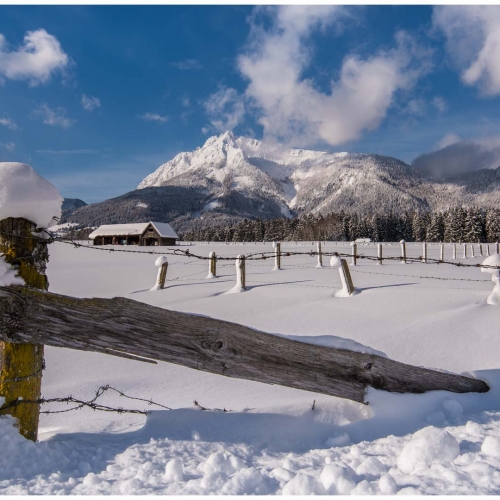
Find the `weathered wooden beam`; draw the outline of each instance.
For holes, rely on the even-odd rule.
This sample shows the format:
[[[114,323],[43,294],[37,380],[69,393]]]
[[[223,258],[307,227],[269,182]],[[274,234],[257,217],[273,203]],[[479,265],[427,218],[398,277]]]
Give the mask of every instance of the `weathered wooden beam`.
[[[0,340],[17,343],[34,342],[46,345],[112,354],[115,352],[168,362],[220,375],[279,385],[365,402],[365,392],[368,386],[392,392],[422,393],[433,390],[445,390],[453,392],[485,392],[490,389],[486,383],[478,379],[411,366],[379,356],[308,344],[269,334],[229,322],[162,309],[124,298],[102,299],[78,299],[17,286],[0,287]]]

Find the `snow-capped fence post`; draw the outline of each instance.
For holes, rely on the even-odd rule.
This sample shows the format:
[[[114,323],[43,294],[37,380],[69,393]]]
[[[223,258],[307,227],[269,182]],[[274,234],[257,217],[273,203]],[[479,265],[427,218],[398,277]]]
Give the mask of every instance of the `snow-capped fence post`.
[[[357,265],[357,244],[354,242],[351,243],[352,251],[352,265],[355,266]]]
[[[490,256],[490,248],[488,243],[486,246],[486,252],[487,256]]]
[[[467,259],[467,246],[464,242],[463,247],[463,258],[466,259]]]
[[[273,269],[274,270],[280,270],[281,268],[281,243],[279,242],[275,242],[274,247],[275,245],[275,265]]]
[[[499,247],[499,242],[496,242],[495,245],[495,252],[496,254],[500,254]]]
[[[483,249],[481,244],[477,245],[479,246],[479,252],[480,256],[483,256]]]
[[[427,261],[427,242],[423,242],[423,254],[422,259],[425,264]]]
[[[317,243],[317,263],[316,267],[321,269],[322,265],[322,244],[319,240]]]
[[[155,262],[155,266],[158,267],[157,280],[155,286],[150,290],[153,291],[164,289],[167,274],[168,264],[167,257],[163,255],[158,257]]]
[[[382,244],[380,243],[378,243],[378,252],[377,250],[378,265],[382,265],[383,261],[383,253]]]
[[[455,260],[456,260],[457,256],[456,249],[456,244],[453,244],[452,249],[452,259]]]
[[[43,233],[36,233],[36,224],[23,218],[8,218],[0,221],[0,251],[3,255],[6,262],[14,267],[19,275],[29,287],[44,290],[48,290],[48,282],[45,272],[48,255],[47,246],[43,238]],[[41,391],[42,373],[44,366],[44,346],[40,344],[25,344],[5,342],[0,342],[0,394],[4,399],[4,406],[11,404],[19,400],[37,400],[41,398]],[[0,410],[0,415],[9,414],[17,419],[20,433],[25,437],[36,442],[38,432],[39,412],[39,404],[14,405],[6,410]]]
[[[401,259],[403,264],[406,264],[406,243],[404,239],[403,238],[400,242],[401,248]]]
[[[216,277],[216,253],[213,251],[209,253],[209,268],[208,272],[207,279]]]
[[[471,253],[471,257],[473,258],[475,257],[474,248],[473,244],[471,244],[470,247]]]
[[[245,256],[240,254],[237,258],[235,263],[236,271],[236,287],[239,287],[242,291],[246,291],[246,275],[245,262],[246,264]]]
[[[487,299],[487,303],[491,305],[500,305],[500,269],[496,269],[487,267],[481,267],[482,272],[490,273],[492,276],[492,280],[495,284],[493,290]],[[500,267],[500,254],[496,254],[486,258],[482,263],[482,265],[487,266],[495,266]]]
[[[330,261],[330,265],[333,267],[338,267],[341,281],[342,285],[342,290],[340,294],[335,296],[350,296],[355,290],[347,261],[345,259],[341,259],[339,255],[335,252]]]
[[[444,245],[442,242],[440,245],[440,262],[444,262]]]

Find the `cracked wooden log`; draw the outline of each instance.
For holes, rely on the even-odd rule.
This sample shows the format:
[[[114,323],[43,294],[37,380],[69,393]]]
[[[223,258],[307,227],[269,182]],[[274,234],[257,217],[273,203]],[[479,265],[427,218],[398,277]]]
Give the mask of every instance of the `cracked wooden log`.
[[[364,403],[367,387],[401,393],[421,393],[434,390],[445,390],[458,393],[471,392],[486,392],[490,389],[485,382],[473,378],[413,366],[375,355],[313,345],[266,333],[233,323],[205,317],[166,310],[123,298],[101,299],[78,299],[18,286],[0,287],[0,340],[16,343],[27,342],[130,357],[136,356],[175,364],[220,375],[285,386],[345,398]]]

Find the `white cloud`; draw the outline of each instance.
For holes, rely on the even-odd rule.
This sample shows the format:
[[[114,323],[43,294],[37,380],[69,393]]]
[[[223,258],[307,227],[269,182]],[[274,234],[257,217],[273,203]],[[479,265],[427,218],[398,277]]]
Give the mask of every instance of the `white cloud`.
[[[27,32],[24,38],[23,45],[15,49],[10,49],[4,36],[0,33],[0,75],[8,79],[15,80],[28,80],[32,86],[47,82],[50,78],[53,72],[64,69],[69,63],[69,57],[62,49],[58,40],[43,29]]]
[[[245,53],[239,57],[238,63],[241,73],[249,81],[245,96],[257,113],[267,139],[274,139],[299,146],[312,145],[322,140],[334,146],[359,137],[364,131],[377,128],[393,102],[397,91],[410,88],[422,74],[429,70],[430,52],[421,49],[409,35],[403,32],[397,33],[395,47],[366,58],[350,54],[344,59],[338,80],[331,80],[330,91],[326,93],[319,91],[312,80],[303,77],[303,73],[313,60],[307,42],[313,31],[333,27],[345,16],[345,9],[338,6],[283,6],[266,11],[273,13],[272,26],[265,28],[253,21],[250,42]],[[239,101],[233,89],[226,89],[226,94],[235,102]]]
[[[491,169],[500,167],[500,136],[487,137],[470,139],[461,139],[455,134],[449,133],[444,136],[436,145],[434,150],[418,157],[412,163],[414,167],[435,177],[442,178],[461,174],[482,169]]]
[[[443,112],[447,110],[448,106],[447,101],[441,96],[436,96],[432,99],[431,103],[439,112]]]
[[[182,106],[186,108],[190,107],[190,98],[186,96],[184,96],[181,100],[181,102]]]
[[[6,150],[11,152],[12,151],[15,149],[15,143],[11,142],[7,142],[9,143],[0,143],[0,147],[2,147],[6,149]]]
[[[4,126],[12,130],[18,130],[19,128],[15,122],[10,119],[6,118],[0,118],[0,125]]]
[[[446,38],[446,48],[456,66],[461,70],[461,78],[464,83],[471,86],[476,85],[484,95],[500,95],[500,6],[436,6],[433,12],[433,27],[442,30]]]
[[[426,112],[427,106],[426,102],[422,99],[411,99],[407,104],[405,110],[406,113],[412,115],[417,116],[421,116],[425,114]]]
[[[235,89],[231,88],[221,87],[217,92],[213,94],[205,101],[204,106],[209,117],[212,127],[221,132],[234,129],[243,119],[245,112],[245,107],[243,97]]]
[[[163,123],[169,120],[167,116],[162,116],[156,113],[146,113],[143,115],[139,117],[145,121],[155,121],[159,123]]]
[[[97,108],[101,108],[101,102],[99,98],[90,96],[85,96],[87,95],[83,94],[81,100],[82,108],[88,111],[92,111]]]
[[[49,108],[47,104],[42,104],[33,111],[33,115],[41,118],[43,123],[47,125],[54,126],[59,126],[63,128],[68,128],[72,126],[77,121],[66,116],[66,110],[61,107],[54,109]]]
[[[445,148],[449,146],[460,142],[460,138],[457,134],[451,133],[446,133],[441,140],[436,143],[435,148],[436,150]]]
[[[180,70],[199,70],[203,68],[203,65],[196,59],[186,59],[186,60],[175,62],[171,62],[171,65],[175,67]]]

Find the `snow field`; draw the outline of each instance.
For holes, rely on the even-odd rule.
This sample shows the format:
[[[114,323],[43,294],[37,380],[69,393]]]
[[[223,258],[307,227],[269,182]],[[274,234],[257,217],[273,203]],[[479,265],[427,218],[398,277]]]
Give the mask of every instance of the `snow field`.
[[[497,335],[498,309],[485,303],[493,284],[479,269],[393,262],[381,264],[364,260],[350,270],[359,295],[343,298],[333,297],[341,287],[338,269],[317,269],[315,256],[282,257],[282,271],[271,271],[275,260],[246,261],[247,292],[226,295],[235,284],[235,261],[218,261],[217,278],[207,280],[208,262],[169,255],[166,288],[152,292],[158,268],[154,265],[162,250],[156,247],[153,255],[135,253],[145,248],[126,247],[134,253],[98,251],[56,243],[51,245],[48,272],[51,291],[76,296],[127,297],[161,307],[224,319],[297,340],[376,353],[404,362],[458,372],[473,372],[493,387],[489,394],[453,394],[438,391],[421,395],[390,394],[372,390],[367,393],[368,406],[319,394],[218,376],[164,363],[153,365],[98,354],[47,348],[42,392],[45,398],[69,395],[89,400],[99,385],[108,384],[136,397],[150,398],[175,409],[170,412],[108,394],[105,401],[109,406],[153,410],[149,417],[82,411],[41,416],[40,442],[34,444],[18,435],[9,418],[0,418],[0,449],[9,451],[0,455],[0,493],[161,494],[489,494],[500,493],[500,376],[497,355],[500,342]],[[197,244],[189,247],[190,252],[207,256],[211,250],[221,256],[272,250],[271,244],[252,245]],[[282,251],[315,250],[315,244],[282,243]],[[322,250],[350,253],[350,245],[326,242]],[[201,411],[192,407],[195,399],[208,408],[226,408],[231,412]],[[407,243],[408,257],[420,256],[422,244]],[[358,245],[358,252],[376,256],[375,244]],[[399,255],[399,243],[384,246],[384,256]],[[473,281],[426,280],[424,276],[481,280]],[[439,258],[439,245],[429,245],[429,257]],[[483,256],[463,262],[482,263]],[[451,248],[447,245],[446,259],[451,261]]]

